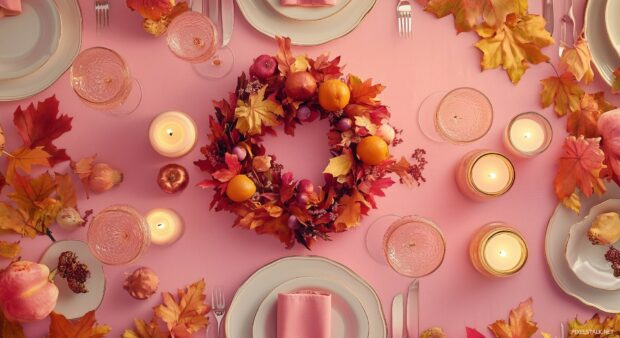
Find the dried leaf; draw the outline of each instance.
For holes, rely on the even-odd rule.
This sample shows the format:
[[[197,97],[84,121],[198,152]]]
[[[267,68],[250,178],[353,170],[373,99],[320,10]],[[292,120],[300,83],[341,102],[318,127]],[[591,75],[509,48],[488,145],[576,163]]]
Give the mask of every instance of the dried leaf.
[[[207,315],[211,308],[205,302],[206,297],[204,293],[205,283],[203,279],[199,281],[190,285],[184,290],[181,289],[177,290],[178,300],[175,300],[173,295],[167,292],[162,293],[163,299],[163,303],[155,308],[154,312],[156,316],[166,323],[168,330],[172,333],[172,337],[189,336],[193,333],[205,328],[208,323]]]
[[[323,54],[314,59],[309,59],[309,63],[311,66],[311,73],[319,83],[329,79],[336,79],[342,76],[342,67],[339,66],[340,58],[341,57],[337,57],[329,61],[329,55]]]
[[[618,68],[613,73],[615,77],[612,83],[612,92],[615,93],[619,93],[620,91],[620,68]]]
[[[568,197],[561,201],[563,205],[570,210],[571,210],[577,214],[579,214],[581,206],[581,203],[579,195],[577,193],[573,193]]]
[[[169,332],[162,330],[157,322],[155,318],[154,318],[148,323],[140,319],[134,319],[135,330],[128,329],[123,332],[121,338],[167,338],[170,336]]]
[[[221,169],[217,171],[212,174],[213,178],[214,178],[221,182],[227,182],[231,179],[236,175],[240,173],[241,165],[236,155],[227,153],[225,155],[225,162],[227,166],[227,169]]]
[[[35,229],[27,223],[23,215],[16,209],[10,205],[4,202],[0,202],[0,230],[11,231],[26,237],[34,238],[37,233],[36,229]]]
[[[385,86],[378,84],[372,85],[372,79],[367,79],[363,83],[361,79],[353,75],[349,75],[348,81],[351,92],[350,103],[357,104],[363,104],[373,106],[378,102],[377,96],[385,89]]]
[[[559,61],[566,66],[568,71],[575,75],[575,76],[578,81],[583,81],[586,85],[593,81],[594,73],[591,64],[592,57],[586,40],[582,35],[575,43],[574,47],[565,48]]]
[[[68,174],[63,174],[55,173],[56,188],[56,192],[58,197],[59,202],[61,203],[63,208],[68,207],[73,208],[77,208],[77,197],[74,185],[73,184],[71,176]]]
[[[466,327],[466,330],[467,338],[485,338],[485,336],[475,329],[468,327]]]
[[[37,165],[45,167],[50,167],[49,159],[51,155],[43,150],[43,146],[39,146],[34,148],[20,148],[12,153],[8,158],[7,175],[9,182],[16,170],[19,169],[26,173],[30,174],[32,171],[32,167]]]
[[[11,259],[13,259],[19,256],[21,250],[20,249],[19,242],[14,242],[12,243],[0,240],[0,258]]]
[[[261,134],[263,125],[270,127],[279,125],[278,117],[283,116],[283,110],[281,105],[270,99],[264,99],[264,97],[267,86],[263,86],[256,94],[252,94],[249,98],[249,104],[244,101],[240,100],[237,101],[237,106],[235,110],[235,116],[237,119],[236,127],[243,135],[254,135]]]
[[[97,155],[93,155],[93,156],[80,159],[77,162],[73,161],[70,162],[70,166],[74,173],[77,175],[81,182],[84,190],[88,199],[90,194],[89,181],[90,175],[91,175],[95,160]]]
[[[567,120],[567,131],[570,135],[577,136],[583,135],[587,138],[591,138],[599,136],[597,126],[597,122],[601,114],[598,104],[594,97],[589,94],[585,94],[582,99],[580,105],[580,110],[570,113]]]
[[[458,33],[469,31],[473,29],[483,20],[490,26],[497,26],[504,22],[506,17],[510,13],[516,13],[522,15],[527,14],[527,0],[521,0],[517,1],[513,0],[430,0],[426,6],[425,10],[434,14],[440,18],[451,14],[454,16],[455,26]]]
[[[592,318],[582,323],[576,318],[568,322],[568,338],[595,338],[599,336],[594,333],[603,331],[603,323],[601,323],[600,319],[598,314],[594,314]]]
[[[56,186],[55,181],[50,174],[46,172],[33,179],[26,176],[22,176],[17,174],[11,184],[15,191],[8,195],[10,199],[16,202],[19,208],[23,210],[27,214],[32,214],[35,210],[39,208],[39,204],[42,203],[52,195],[56,190]]]
[[[521,16],[514,14],[508,14],[506,22],[496,29],[491,26],[484,24],[475,30],[482,39],[475,46],[483,52],[483,57],[481,63],[483,70],[493,69],[502,66],[506,71],[509,77],[513,83],[518,83],[524,73],[529,66],[528,64],[536,64],[548,61],[548,57],[542,53],[541,48],[551,45],[554,41],[550,34],[544,29],[545,21],[541,16],[529,14]]]
[[[112,329],[106,325],[97,325],[95,317],[95,312],[94,310],[87,313],[77,321],[70,321],[65,317],[63,315],[52,312],[50,315],[51,320],[49,334],[49,338],[104,338]]]
[[[370,206],[361,193],[357,190],[353,190],[351,194],[342,196],[338,202],[340,204],[338,208],[338,216],[334,222],[334,225],[337,231],[343,231],[356,226],[360,222],[363,207],[367,208]]]
[[[27,148],[35,148],[43,145],[43,150],[50,155],[49,163],[52,167],[61,162],[71,160],[64,149],[58,149],[52,142],[72,129],[71,123],[73,118],[66,115],[62,115],[58,116],[59,110],[58,111],[59,103],[53,95],[42,102],[38,102],[36,109],[31,103],[26,110],[22,110],[20,105],[15,112],[13,121],[16,128],[23,141],[23,146]]]
[[[488,327],[494,334],[498,338],[513,338],[517,337],[522,338],[527,338],[533,336],[538,329],[536,323],[531,320],[533,315],[532,306],[532,299],[530,298],[527,300],[520,303],[518,307],[510,311],[509,322],[507,323],[503,320],[499,320],[494,323],[489,325]]]
[[[292,71],[293,65],[295,64],[296,60],[292,53],[291,46],[291,39],[287,37],[276,36],[276,40],[279,47],[279,49],[276,55],[276,59],[278,63],[278,68],[282,76]]]
[[[352,154],[350,152],[331,158],[328,165],[322,173],[331,174],[335,178],[348,175],[352,167],[354,160]]]
[[[543,332],[541,332],[541,336],[544,338],[552,338],[552,337],[549,333]]]
[[[167,16],[172,10],[174,6],[176,0],[126,0],[127,7],[134,11],[138,11],[140,15],[144,17],[155,21],[160,20],[162,16]]]
[[[291,67],[292,72],[305,71],[310,67],[309,62],[306,56],[300,55],[295,58],[295,61]]]
[[[556,196],[561,201],[572,195],[577,187],[580,189],[584,196],[589,197],[594,191],[598,194],[605,192],[605,187],[603,182],[599,176],[600,171],[604,168],[604,163],[605,155],[600,148],[600,138],[587,139],[582,136],[578,137],[570,136],[567,137],[563,146],[564,153],[560,159],[558,171],[556,175],[554,183]]]
[[[585,93],[580,87],[573,74],[565,71],[560,77],[553,76],[540,81],[543,87],[541,94],[541,103],[543,108],[549,107],[552,104],[554,104],[554,110],[558,116],[563,116],[570,112],[574,112],[579,111],[581,99]]]
[[[13,338],[26,338],[22,327],[20,323],[16,322],[11,322],[7,320],[4,316],[2,311],[0,311],[0,337]]]

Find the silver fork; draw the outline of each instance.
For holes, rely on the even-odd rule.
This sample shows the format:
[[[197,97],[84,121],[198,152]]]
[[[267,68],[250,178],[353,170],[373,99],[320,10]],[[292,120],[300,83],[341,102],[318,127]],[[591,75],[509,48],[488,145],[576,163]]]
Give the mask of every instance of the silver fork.
[[[96,0],[95,3],[95,12],[97,28],[104,28],[108,26],[109,24],[109,13],[110,7],[109,0]]]
[[[397,11],[399,36],[404,37],[412,37],[412,19],[411,12],[412,8],[411,4],[409,0],[399,0],[396,9]]]
[[[221,321],[224,316],[226,309],[226,304],[224,295],[221,288],[217,287],[212,290],[211,298],[212,297],[211,301],[214,315],[215,315],[217,323],[217,337],[220,338],[220,329]]]
[[[561,17],[559,52],[559,56],[561,57],[566,46],[572,47],[574,45],[576,38],[576,30],[575,19],[573,9],[573,0],[568,0],[568,8],[565,14]],[[571,32],[571,39],[570,43],[567,41],[568,27],[570,25]]]

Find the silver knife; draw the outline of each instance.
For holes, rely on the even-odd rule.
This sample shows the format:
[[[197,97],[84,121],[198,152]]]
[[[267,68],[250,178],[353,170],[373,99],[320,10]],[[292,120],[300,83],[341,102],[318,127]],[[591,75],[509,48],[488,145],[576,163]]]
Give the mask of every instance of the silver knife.
[[[552,35],[553,35],[554,25],[554,6],[553,1],[555,0],[542,0],[543,2],[543,16],[546,22],[545,29]]]
[[[416,278],[410,285],[408,289],[407,302],[407,310],[406,314],[407,322],[407,336],[410,338],[415,338],[419,337],[419,282]]]
[[[222,47],[226,46],[230,41],[232,34],[233,30],[234,16],[234,0],[221,0],[222,25]]]
[[[403,338],[403,294],[399,292],[393,299],[391,316],[392,314],[392,338]]]
[[[220,26],[219,25],[219,0],[201,0],[203,1],[207,1],[208,15],[211,20],[216,27]]]

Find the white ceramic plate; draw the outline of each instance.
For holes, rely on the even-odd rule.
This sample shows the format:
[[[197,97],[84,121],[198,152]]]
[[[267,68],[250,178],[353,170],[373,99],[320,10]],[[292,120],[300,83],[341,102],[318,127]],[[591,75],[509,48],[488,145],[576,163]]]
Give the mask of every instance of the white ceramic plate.
[[[598,71],[605,82],[610,86],[614,78],[613,72],[620,66],[620,57],[613,47],[608,35],[604,18],[606,8],[607,0],[591,0],[587,2],[585,14],[585,35],[590,47],[593,62]],[[609,2],[618,2],[618,0],[612,0]]]
[[[61,30],[58,46],[46,62],[32,72],[18,78],[0,80],[0,101],[11,101],[20,99],[34,95],[44,90],[56,81],[69,67],[80,50],[82,31],[82,18],[79,6],[77,0],[54,0],[59,15]],[[31,0],[37,2],[42,0]]]
[[[617,54],[620,55],[620,1],[615,0],[613,1],[607,1],[605,12],[605,22],[608,35]]]
[[[22,13],[15,16],[4,17],[0,21],[0,46],[4,46],[0,50],[0,79],[16,78],[30,73],[47,61],[58,45],[61,30],[59,14],[53,0],[22,0]]]
[[[306,21],[294,20],[278,14],[267,1],[247,0],[237,0],[237,4],[247,21],[256,29],[260,32],[271,37],[275,37],[277,35],[290,37],[293,44],[298,45],[318,45],[327,42],[345,35],[354,29],[362,20],[375,4],[377,0],[356,0],[354,5],[345,6],[342,10],[332,15],[320,20]]]
[[[270,4],[275,11],[284,16],[294,20],[318,20],[326,18],[338,12],[350,3],[351,0],[337,0],[336,4],[331,6],[312,7],[296,6],[283,6],[280,4],[280,0],[265,0]]]
[[[331,315],[331,338],[369,338],[369,325],[367,316],[360,302],[349,290],[338,283],[333,281],[314,277],[300,277],[283,283],[271,291],[263,301],[259,307],[253,325],[253,338],[272,338],[277,336],[277,302],[278,294],[283,293],[290,293],[301,290],[318,290],[331,294],[332,310]]]
[[[612,198],[620,198],[620,188],[614,183],[610,183],[606,185],[608,191],[601,197],[594,195],[589,198],[582,197],[582,206],[581,215],[578,215],[565,207],[560,203],[557,207],[548,224],[545,241],[545,251],[547,260],[552,276],[560,288],[567,294],[576,298],[585,304],[595,307],[603,311],[611,313],[620,313],[620,302],[617,301],[620,296],[620,291],[601,290],[588,285],[579,280],[569,267],[566,261],[565,252],[566,239],[571,225],[577,223],[582,219],[584,214],[587,214],[592,206]]]
[[[86,282],[86,286],[89,292],[80,294],[73,293],[68,287],[66,280],[57,275],[54,280],[55,283],[59,289],[59,295],[57,304],[54,311],[63,315],[69,319],[73,319],[81,317],[89,311],[97,309],[102,302],[105,291],[105,278],[103,268],[101,264],[91,253],[86,243],[81,241],[71,240],[66,241],[57,241],[48,248],[41,258],[40,263],[48,266],[52,270],[56,268],[58,263],[58,258],[63,251],[71,251],[75,252],[80,262],[84,263],[88,266],[91,276]]]
[[[611,265],[604,257],[608,249],[608,245],[593,245],[588,238],[587,233],[597,215],[608,212],[620,212],[620,199],[610,199],[591,208],[589,214],[581,221],[571,226],[566,248],[566,258],[570,268],[580,280],[587,284],[596,288],[607,290],[616,290],[620,289],[620,278],[614,277]]]
[[[333,281],[342,285],[346,285],[348,289],[360,302],[368,317],[369,331],[369,337],[376,338],[387,338],[387,328],[380,301],[372,287],[363,280],[352,271],[341,264],[325,258],[309,256],[296,256],[283,258],[267,265],[260,269],[247,279],[237,291],[228,310],[225,321],[225,332],[227,338],[245,338],[252,337],[253,322],[260,304],[271,292],[277,286],[292,279],[302,277],[315,277]]]

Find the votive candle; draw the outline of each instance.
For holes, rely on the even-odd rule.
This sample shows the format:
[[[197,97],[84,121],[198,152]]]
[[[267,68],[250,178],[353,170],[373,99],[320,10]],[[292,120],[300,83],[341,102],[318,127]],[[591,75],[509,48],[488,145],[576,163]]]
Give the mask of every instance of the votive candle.
[[[548,120],[537,112],[525,112],[514,117],[505,129],[504,138],[504,143],[507,149],[512,153],[521,157],[533,157],[545,151],[550,145],[552,138],[552,129]]]
[[[525,241],[520,233],[513,227],[501,222],[494,222],[481,227],[475,234],[470,243],[469,249],[470,259],[475,269],[485,276],[492,277],[507,277],[512,275],[519,271],[527,261],[528,251]]]
[[[482,150],[477,150],[469,153],[463,157],[457,169],[456,176],[457,184],[460,190],[467,196],[473,199],[479,200],[483,200],[500,196],[508,192],[514,183],[515,175],[514,167],[507,157],[497,152]]]
[[[184,225],[180,216],[173,210],[165,208],[157,208],[147,212],[146,219],[149,225],[151,233],[151,242],[158,245],[165,245],[174,243],[180,238],[183,233]]]
[[[188,115],[179,111],[168,111],[160,114],[152,120],[149,129],[149,137],[151,145],[155,151],[164,156],[172,158],[180,157],[192,150],[196,143],[197,139],[197,128],[193,119]]]

